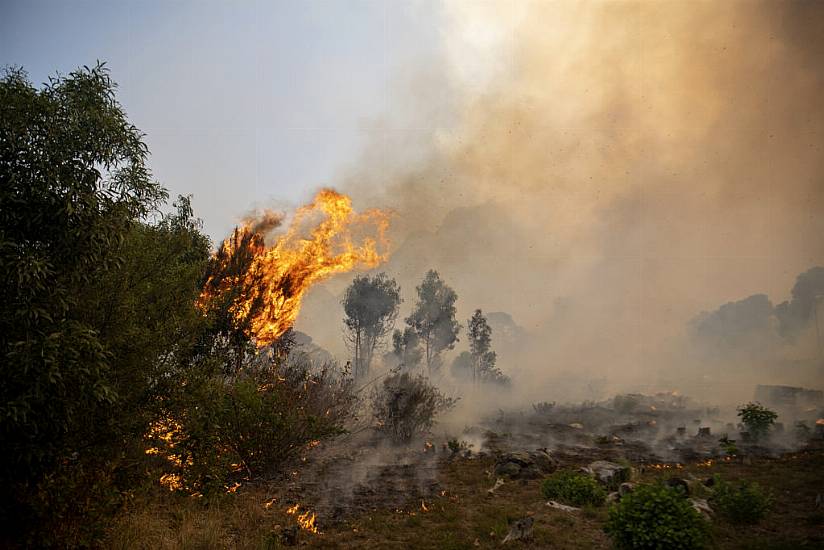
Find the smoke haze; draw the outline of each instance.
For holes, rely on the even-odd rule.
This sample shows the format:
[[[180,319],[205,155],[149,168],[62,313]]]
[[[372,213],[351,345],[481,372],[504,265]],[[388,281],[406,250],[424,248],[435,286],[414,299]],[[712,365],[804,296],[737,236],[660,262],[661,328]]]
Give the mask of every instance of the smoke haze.
[[[756,294],[766,294],[774,304],[786,300],[798,274],[824,262],[824,101],[824,5],[813,2],[596,2],[464,2],[444,7],[441,59],[424,67],[411,67],[400,83],[409,92],[387,119],[377,123],[373,142],[344,176],[342,188],[363,205],[392,208],[394,253],[383,269],[400,281],[407,311],[414,302],[414,287],[430,267],[458,292],[459,319],[463,324],[475,308],[509,313],[530,335],[529,342],[501,356],[499,364],[527,399],[598,398],[619,389],[680,389],[739,399],[751,397],[755,383],[821,384],[821,368],[776,372],[776,362],[789,356],[768,340],[761,365],[709,363],[689,351],[687,324],[699,313]],[[334,306],[346,280],[314,290],[298,326],[334,352],[341,350],[340,333],[319,310]],[[815,360],[814,335],[797,342],[793,360]]]

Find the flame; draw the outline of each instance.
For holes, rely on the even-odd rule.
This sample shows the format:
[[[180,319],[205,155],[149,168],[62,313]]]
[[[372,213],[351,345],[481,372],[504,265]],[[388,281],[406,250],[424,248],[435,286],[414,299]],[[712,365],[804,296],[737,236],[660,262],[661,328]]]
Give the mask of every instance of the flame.
[[[302,513],[299,513],[300,509],[300,504],[296,504],[293,506],[288,508],[285,512],[289,515],[294,515],[300,528],[313,533],[318,533],[316,522],[316,517],[315,513],[308,510]]]
[[[324,189],[317,194],[311,203],[297,210],[287,231],[278,237],[270,247],[265,244],[263,231],[271,228],[273,224],[247,220],[225,241],[213,258],[213,265],[198,302],[202,310],[208,310],[210,301],[230,291],[234,292],[229,309],[237,327],[247,327],[259,348],[273,343],[294,324],[300,309],[303,296],[312,285],[334,274],[347,272],[356,268],[372,268],[386,260],[388,219],[387,212],[373,209],[358,213],[354,211],[349,197],[330,189]],[[231,273],[240,266],[248,259],[248,266],[242,273]]]
[[[820,425],[818,426],[824,425],[824,418],[820,418],[816,420],[816,425]]]

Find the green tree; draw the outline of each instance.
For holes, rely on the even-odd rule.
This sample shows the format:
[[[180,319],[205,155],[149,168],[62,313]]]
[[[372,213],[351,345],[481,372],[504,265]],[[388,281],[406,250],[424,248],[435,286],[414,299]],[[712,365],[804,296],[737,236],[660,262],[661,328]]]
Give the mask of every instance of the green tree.
[[[406,323],[413,329],[420,339],[423,349],[425,363],[430,374],[441,365],[440,355],[445,350],[453,348],[458,339],[460,324],[455,320],[457,295],[454,290],[443,282],[436,270],[430,270],[426,274],[421,284],[416,287],[418,298],[415,308],[410,316],[406,318]]]
[[[345,341],[353,356],[353,373],[356,379],[368,375],[374,353],[384,342],[385,338],[393,328],[398,312],[400,301],[400,288],[396,281],[383,273],[372,276],[356,276],[351,284],[346,290],[342,303],[344,309]]]
[[[738,408],[738,415],[754,440],[758,440],[766,435],[778,416],[775,412],[765,407],[758,403],[748,403]]]
[[[0,456],[0,480],[5,489],[0,514],[15,530],[7,535],[37,546],[52,537],[65,545],[89,544],[90,521],[78,521],[84,528],[61,533],[60,526],[72,519],[108,509],[118,486],[136,471],[132,458],[141,455],[140,442],[154,397],[164,384],[164,372],[182,353],[179,338],[198,319],[193,306],[209,243],[199,232],[186,199],[180,201],[178,212],[151,226],[141,222],[165,200],[166,193],[152,178],[146,166],[147,150],[141,133],[129,123],[115,96],[116,87],[103,64],[55,77],[36,89],[21,69],[9,69],[0,80],[0,327],[2,383],[0,387],[0,437],[5,451]]]

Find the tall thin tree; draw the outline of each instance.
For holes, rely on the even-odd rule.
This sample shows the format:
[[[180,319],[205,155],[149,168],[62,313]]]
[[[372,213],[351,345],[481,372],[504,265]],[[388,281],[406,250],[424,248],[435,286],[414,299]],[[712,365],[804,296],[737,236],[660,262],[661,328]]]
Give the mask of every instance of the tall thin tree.
[[[392,331],[401,301],[399,284],[383,272],[372,277],[365,275],[356,277],[348,288],[342,301],[344,309],[345,342],[353,355],[353,373],[355,377],[362,378],[368,374],[375,350],[382,346],[387,335]]]

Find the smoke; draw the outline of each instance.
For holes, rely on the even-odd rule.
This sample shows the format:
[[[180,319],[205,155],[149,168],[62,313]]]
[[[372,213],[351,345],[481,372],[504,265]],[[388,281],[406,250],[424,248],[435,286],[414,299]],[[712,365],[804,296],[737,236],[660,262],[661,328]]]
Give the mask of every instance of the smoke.
[[[344,176],[344,189],[365,205],[392,208],[394,253],[384,269],[401,283],[407,308],[413,301],[414,287],[430,267],[458,292],[459,319],[464,322],[475,308],[506,312],[531,335],[530,344],[499,358],[499,366],[512,377],[520,400],[599,398],[620,390],[679,389],[739,399],[751,397],[756,380],[740,368],[734,378],[696,363],[688,353],[688,322],[699,313],[756,293],[765,293],[776,303],[785,300],[797,274],[824,261],[824,139],[824,102],[824,5],[814,2],[573,2],[463,2],[444,7],[440,64],[402,76],[415,84],[406,100],[377,127],[372,144]],[[778,375],[765,382],[807,383],[798,372]],[[405,113],[416,113],[414,132]]]

